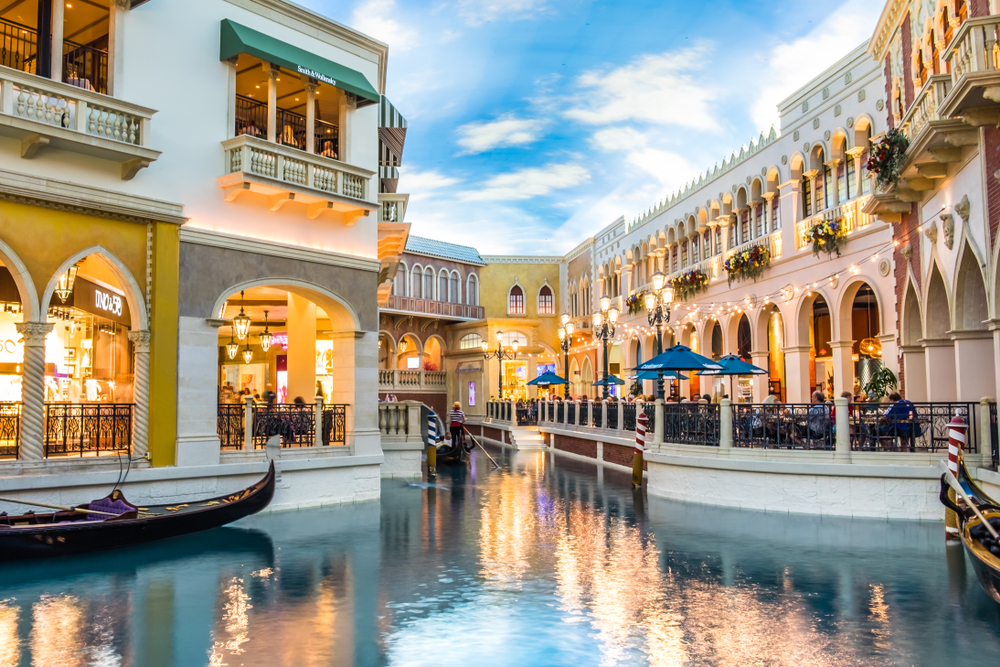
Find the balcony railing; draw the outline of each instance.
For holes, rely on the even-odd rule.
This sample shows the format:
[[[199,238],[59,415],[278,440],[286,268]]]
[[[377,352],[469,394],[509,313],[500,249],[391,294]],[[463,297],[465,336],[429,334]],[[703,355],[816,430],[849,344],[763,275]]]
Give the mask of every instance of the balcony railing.
[[[447,382],[447,373],[443,371],[403,370],[379,369],[379,390],[383,392],[392,392],[427,391],[442,392],[446,390]]]
[[[385,309],[418,314],[469,320],[478,320],[484,318],[484,307],[464,304],[445,302],[406,296],[390,295]]]
[[[396,223],[405,221],[405,213],[409,198],[409,194],[385,193],[380,193],[378,198],[380,205],[378,222],[391,222]]]
[[[770,254],[771,260],[782,257],[782,238],[780,230],[775,230],[766,236],[749,241],[733,248],[723,256],[725,260],[738,252],[743,252],[759,246],[766,247]]]
[[[235,134],[266,138],[268,134],[268,115],[267,104],[249,97],[236,95],[236,119]],[[305,151],[307,138],[306,127],[307,120],[305,116],[282,108],[276,108],[276,143]],[[339,127],[335,124],[319,120],[314,120],[314,143],[312,153],[338,160]]]
[[[824,221],[830,221],[842,219],[847,234],[851,234],[856,230],[867,227],[876,217],[863,212],[864,207],[871,198],[871,195],[864,195],[855,199],[800,221],[796,226],[796,239],[797,249],[811,248],[811,244],[806,237],[811,228]]]
[[[62,78],[63,82],[91,91],[106,94],[108,90],[108,52],[64,39],[62,53]],[[0,19],[0,65],[31,74],[38,74],[38,34],[35,29],[15,22]]]
[[[95,403],[91,404],[71,404],[53,403],[45,406],[45,453],[47,457],[58,456],[80,456],[127,452],[131,451],[132,420],[133,408],[132,404]]]
[[[279,435],[282,447],[307,447],[346,444],[347,404],[257,404],[250,410],[251,424],[246,423],[247,410],[244,403],[231,404],[219,404],[217,411],[217,429],[222,449],[248,450],[264,448],[270,438]],[[317,427],[321,423],[321,437],[317,439]],[[317,405],[323,410],[317,420]]]
[[[915,100],[901,120],[901,130],[912,143],[927,126],[932,121],[939,120],[938,108],[943,100],[947,97],[952,87],[952,79],[950,75],[945,74],[931,76],[921,88]]]
[[[957,84],[960,78],[972,74],[1000,70],[1000,17],[995,15],[965,20],[946,49],[945,58],[949,66],[953,83]]]

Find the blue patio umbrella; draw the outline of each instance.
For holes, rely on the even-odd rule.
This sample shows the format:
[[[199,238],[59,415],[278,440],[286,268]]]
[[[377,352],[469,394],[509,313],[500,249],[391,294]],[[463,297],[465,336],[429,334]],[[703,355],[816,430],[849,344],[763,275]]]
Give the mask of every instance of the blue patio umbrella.
[[[662,382],[659,375],[667,371],[689,371],[722,370],[722,366],[711,359],[694,352],[688,347],[681,345],[676,345],[669,348],[662,353],[635,367],[635,371],[652,371],[658,374],[658,397],[662,399]]]
[[[594,382],[592,386],[596,386],[615,385],[621,386],[625,384],[624,380],[621,379],[614,375],[611,375],[596,382]]]
[[[660,373],[652,371],[642,371],[628,378],[631,380],[657,380]],[[688,377],[674,371],[668,371],[663,373],[663,378],[666,380],[688,380]]]
[[[722,357],[718,360],[718,364],[722,366],[722,370],[712,369],[707,369],[699,372],[699,375],[707,376],[711,375],[718,376],[730,375],[731,387],[731,395],[733,395],[733,390],[732,377],[740,375],[767,375],[768,371],[743,360],[739,356],[730,354]]]
[[[551,372],[546,372],[527,383],[527,385],[536,386],[540,386],[561,385],[568,384],[566,380]]]

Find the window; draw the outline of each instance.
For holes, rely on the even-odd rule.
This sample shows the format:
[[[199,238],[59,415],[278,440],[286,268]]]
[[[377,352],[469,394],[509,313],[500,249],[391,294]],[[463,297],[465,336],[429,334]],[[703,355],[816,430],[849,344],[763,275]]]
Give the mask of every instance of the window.
[[[468,281],[466,298],[469,305],[478,306],[478,277],[474,274],[470,274]]]
[[[461,338],[459,347],[462,349],[472,349],[481,347],[482,339],[480,335],[475,333],[470,333]]]
[[[839,202],[843,203],[849,200],[849,184],[847,176],[847,164],[853,162],[852,158],[848,155],[837,165],[838,193]]]
[[[408,279],[408,273],[406,264],[401,262],[400,264],[394,281],[392,293],[397,296],[406,296]]]
[[[756,205],[754,212],[755,218],[755,222],[754,226],[755,230],[755,238],[760,238],[764,233],[764,217],[765,211],[764,204],[763,203]]]
[[[449,283],[450,287],[448,295],[448,301],[454,303],[461,303],[460,284],[460,279],[459,274],[452,272]]]
[[[519,285],[515,285],[510,289],[508,297],[508,314],[525,314],[524,291]]]
[[[516,332],[503,332],[501,339],[501,344],[505,347],[511,347],[514,341],[516,340],[521,348],[528,346],[528,340],[524,333]]]
[[[476,381],[468,381],[468,396],[467,405],[470,407],[476,407]]]
[[[411,270],[411,279],[409,296],[417,298],[423,298],[422,281],[422,268],[418,265]]]
[[[438,277],[438,286],[437,301],[448,301],[448,274],[442,270]]]
[[[850,158],[847,160],[846,173],[846,191],[847,195],[845,201],[849,200],[857,196],[857,188],[855,183],[856,175],[856,166],[857,160]]]
[[[722,229],[723,229],[721,225],[717,225],[715,230],[714,254],[721,254],[723,245],[722,238]]]
[[[802,212],[803,218],[809,218],[812,214],[812,204],[811,181],[808,177],[804,177],[802,181],[802,201],[803,207]]]
[[[781,229],[779,210],[780,212],[780,199],[778,194],[771,199],[771,231],[775,231]]]
[[[554,313],[554,299],[552,291],[548,285],[544,285],[539,292],[538,301],[538,313],[550,315]]]
[[[414,370],[420,370],[420,356],[413,356],[406,359],[407,365],[407,369]]]
[[[831,206],[830,200],[831,196],[832,182],[832,171],[830,167],[824,164],[824,166],[822,177],[822,194],[818,193],[818,199],[824,210],[829,209]]]
[[[428,299],[434,299],[434,273],[432,268],[428,267],[424,271],[424,289],[423,298]]]

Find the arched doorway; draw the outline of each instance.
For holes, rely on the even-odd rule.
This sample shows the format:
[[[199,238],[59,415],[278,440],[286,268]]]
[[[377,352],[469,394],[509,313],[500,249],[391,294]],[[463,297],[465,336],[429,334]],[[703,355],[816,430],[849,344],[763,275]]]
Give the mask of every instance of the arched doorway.
[[[954,344],[947,332],[951,329],[951,312],[948,292],[941,274],[935,264],[931,270],[928,282],[926,308],[924,312],[925,322],[925,337],[922,342],[925,352],[926,371],[928,392],[927,401],[954,401],[957,397]]]
[[[567,379],[570,383],[570,396],[577,400],[580,394],[581,378],[580,368],[577,359],[574,357],[570,359],[569,372],[569,376]]]
[[[425,341],[422,368],[426,371],[439,371],[443,369],[442,360],[443,348],[441,339],[436,336],[432,336]]]
[[[922,402],[927,400],[926,364],[923,347],[919,344],[923,337],[922,328],[922,318],[920,302],[914,285],[910,282],[907,286],[904,301],[901,326],[902,344],[901,348],[902,355],[900,384],[909,400],[916,402]]]
[[[382,332],[379,336],[378,344],[379,366],[379,370],[392,370],[396,368],[395,360],[396,348],[395,342],[389,334]]]
[[[984,367],[994,368],[994,348],[992,344],[993,334],[988,332],[986,322],[989,318],[986,292],[980,264],[970,245],[966,242],[958,270],[955,289],[956,318],[955,329],[961,332],[955,340],[955,361],[957,397],[961,401],[974,401],[986,396],[996,396],[996,373],[983,372]]]
[[[415,335],[408,333],[401,337],[398,345],[396,357],[396,368],[400,370],[420,371],[422,364],[422,351],[420,341]]]
[[[764,326],[762,333],[766,341],[768,356],[767,368],[768,372],[766,394],[773,390],[780,400],[784,401],[786,393],[785,368],[785,329],[783,319],[778,308],[772,304],[761,313],[760,324]]]
[[[810,392],[817,391],[825,393],[832,391],[833,383],[832,323],[830,306],[822,295],[815,297],[811,307],[811,314],[809,318],[810,368]],[[802,397],[808,402],[808,397]]]
[[[882,349],[879,337],[881,333],[881,325],[879,307],[874,291],[867,283],[863,283],[858,289],[853,299],[851,315],[852,347],[852,363],[854,374],[849,391],[856,396],[862,394],[862,389],[882,366]]]
[[[752,331],[749,319],[745,313],[740,313],[736,328],[736,355],[746,361],[751,362],[753,345]],[[748,402],[753,401],[753,382],[751,376],[737,376],[734,390],[737,395],[731,398],[735,401]]]
[[[593,384],[595,380],[594,375],[593,366],[589,356],[586,356],[583,361],[582,366],[580,387],[578,393],[581,395],[585,394],[592,397],[594,396],[594,389]]]
[[[622,350],[620,344],[613,344],[609,349],[608,364],[609,374],[624,380],[622,371],[624,366]],[[623,386],[614,385],[609,387],[609,394],[620,397],[623,393]],[[626,384],[624,388],[628,388]]]

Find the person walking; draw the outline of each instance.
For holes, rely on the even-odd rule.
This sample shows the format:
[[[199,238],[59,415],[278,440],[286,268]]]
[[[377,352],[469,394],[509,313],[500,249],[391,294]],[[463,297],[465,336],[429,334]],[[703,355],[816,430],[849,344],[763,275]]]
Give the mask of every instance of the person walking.
[[[466,417],[461,408],[460,402],[455,402],[449,415],[450,433],[453,447],[464,446],[464,441],[463,434]]]

